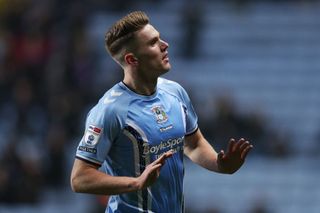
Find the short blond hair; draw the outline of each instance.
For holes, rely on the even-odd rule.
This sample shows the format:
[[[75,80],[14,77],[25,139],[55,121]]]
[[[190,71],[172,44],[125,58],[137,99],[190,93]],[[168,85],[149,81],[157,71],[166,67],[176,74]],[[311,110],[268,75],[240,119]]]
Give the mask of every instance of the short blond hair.
[[[105,37],[105,44],[106,48],[113,58],[114,57],[120,53],[123,48],[127,46],[134,38],[135,32],[139,31],[140,30],[149,23],[149,19],[148,17],[144,12],[140,11],[136,11],[130,13],[119,20],[106,32]]]

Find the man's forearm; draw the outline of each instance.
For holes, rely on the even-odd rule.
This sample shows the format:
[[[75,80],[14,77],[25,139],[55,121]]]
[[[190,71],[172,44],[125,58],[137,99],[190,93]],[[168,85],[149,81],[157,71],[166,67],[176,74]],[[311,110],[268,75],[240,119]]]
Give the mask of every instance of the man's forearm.
[[[83,168],[79,169],[73,169],[71,179],[71,184],[73,191],[81,193],[85,193],[105,195],[111,195],[125,193],[139,190],[139,186],[137,178],[129,177],[115,177],[104,173],[100,171],[95,168],[88,166],[83,166],[81,160],[76,160],[75,162],[76,168],[81,167]]]
[[[186,137],[185,136],[184,152],[192,161],[201,166],[211,171],[220,172],[217,163],[217,153],[214,149],[203,136],[199,128],[195,133]]]
[[[185,147],[185,154],[195,163],[211,171],[219,172],[218,166],[217,163],[217,154],[216,152],[210,144],[203,138],[202,138],[193,146]]]

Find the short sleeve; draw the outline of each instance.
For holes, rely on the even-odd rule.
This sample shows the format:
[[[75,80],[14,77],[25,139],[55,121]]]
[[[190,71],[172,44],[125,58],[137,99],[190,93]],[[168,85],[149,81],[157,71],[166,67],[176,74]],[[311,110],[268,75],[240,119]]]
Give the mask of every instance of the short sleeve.
[[[186,135],[189,135],[194,133],[198,128],[198,118],[191,101],[185,89],[180,86],[179,92],[181,97],[184,111],[186,120]]]
[[[84,134],[77,148],[76,157],[81,159],[101,166],[103,162],[106,158],[114,140],[119,132],[120,126],[115,113],[110,112],[108,108],[103,107],[98,104],[89,112],[86,121],[85,129]]]

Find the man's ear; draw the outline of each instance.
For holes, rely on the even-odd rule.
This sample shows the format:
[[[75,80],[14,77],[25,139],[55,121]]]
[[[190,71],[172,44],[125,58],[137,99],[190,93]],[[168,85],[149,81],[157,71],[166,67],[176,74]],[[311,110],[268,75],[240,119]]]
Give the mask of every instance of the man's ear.
[[[124,59],[127,64],[132,65],[138,65],[138,59],[131,53],[127,53],[126,55],[125,53]]]

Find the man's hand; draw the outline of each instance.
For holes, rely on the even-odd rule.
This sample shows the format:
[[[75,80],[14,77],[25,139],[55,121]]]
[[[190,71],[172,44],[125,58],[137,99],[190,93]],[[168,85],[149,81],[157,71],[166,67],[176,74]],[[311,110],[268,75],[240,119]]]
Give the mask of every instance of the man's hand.
[[[238,170],[242,165],[244,162],[246,157],[249,152],[253,147],[250,143],[250,142],[246,140],[242,138],[236,142],[235,139],[230,139],[226,154],[222,149],[218,154],[217,161],[219,172],[224,173],[232,174]]]
[[[166,159],[172,156],[173,154],[172,150],[169,151],[165,153],[160,157],[147,166],[141,175],[137,178],[138,182],[138,188],[141,189],[139,190],[144,189],[151,185],[156,181],[160,174],[160,170],[161,168],[165,163]]]

